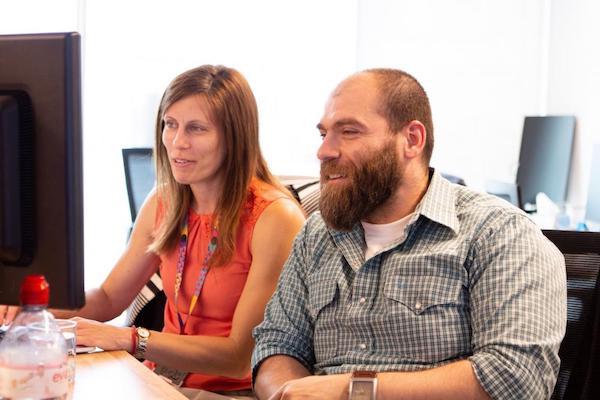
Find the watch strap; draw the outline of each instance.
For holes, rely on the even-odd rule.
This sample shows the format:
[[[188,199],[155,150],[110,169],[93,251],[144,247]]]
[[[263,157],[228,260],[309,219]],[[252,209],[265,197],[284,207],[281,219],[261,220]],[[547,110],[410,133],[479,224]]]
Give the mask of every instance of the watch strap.
[[[370,378],[374,379],[377,378],[377,372],[373,371],[354,371],[352,374],[352,378]]]

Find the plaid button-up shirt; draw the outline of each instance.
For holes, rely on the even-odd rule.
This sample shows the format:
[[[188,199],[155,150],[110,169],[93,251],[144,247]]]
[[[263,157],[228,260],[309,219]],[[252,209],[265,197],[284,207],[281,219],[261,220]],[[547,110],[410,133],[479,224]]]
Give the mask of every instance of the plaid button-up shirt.
[[[318,213],[310,218],[297,238],[273,296],[267,307],[264,321],[254,331],[256,345],[253,356],[253,374],[265,358],[278,354],[293,356],[314,373],[342,373],[354,370],[411,371],[435,367],[461,359],[470,359],[481,386],[495,399],[534,399],[549,398],[555,384],[559,366],[558,350],[566,328],[566,276],[563,256],[524,213],[501,200],[448,182],[436,172],[432,175],[427,191],[399,240],[365,262],[364,234],[360,223],[350,233],[328,229]]]

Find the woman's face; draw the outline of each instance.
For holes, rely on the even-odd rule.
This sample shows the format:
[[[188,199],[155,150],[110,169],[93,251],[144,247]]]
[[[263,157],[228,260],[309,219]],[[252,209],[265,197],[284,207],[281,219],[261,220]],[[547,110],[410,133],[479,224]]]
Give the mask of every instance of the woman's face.
[[[165,112],[163,117],[164,127],[162,134],[162,142],[166,149],[174,179],[179,183],[193,186],[204,185],[214,186],[220,184],[221,175],[220,171],[225,155],[225,147],[223,134],[213,121],[210,108],[203,96],[193,95],[184,98],[171,105]]]

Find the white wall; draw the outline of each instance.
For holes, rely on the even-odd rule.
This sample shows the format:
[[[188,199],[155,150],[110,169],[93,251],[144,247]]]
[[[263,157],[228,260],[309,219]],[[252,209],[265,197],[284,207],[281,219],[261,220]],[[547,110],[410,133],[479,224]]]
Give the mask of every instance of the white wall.
[[[0,0],[0,33],[12,33],[79,30],[83,35],[85,236],[86,287],[97,286],[123,251],[129,218],[120,149],[124,147],[152,146],[155,113],[160,95],[170,80],[181,71],[205,63],[218,63],[236,67],[248,78],[259,103],[262,142],[264,154],[276,174],[316,174],[318,170],[315,154],[319,139],[315,127],[327,96],[339,80],[356,70],[377,66],[399,67],[415,75],[428,91],[432,104],[437,138],[432,163],[443,171],[464,177],[471,186],[482,188],[486,179],[514,180],[516,172],[523,116],[547,112],[554,114],[575,114],[578,118],[578,140],[569,198],[582,207],[589,177],[590,142],[600,142],[600,118],[594,110],[600,102],[600,62],[595,42],[600,30],[595,23],[600,7],[594,0],[461,0],[306,0],[302,1],[252,0],[191,1],[175,0],[128,1],[67,0]]]
[[[470,186],[483,188],[487,178],[514,182],[516,173],[524,115],[538,113],[540,104],[543,31],[543,0],[519,0],[495,1],[471,0],[459,1],[429,0],[421,1],[361,0],[359,15],[358,65],[360,69],[379,66],[400,68],[410,73],[420,81],[428,93],[432,106],[436,142],[431,164],[443,171],[463,177]]]
[[[548,114],[574,114],[577,118],[577,127],[570,179],[568,200],[578,213],[582,213],[586,202],[590,175],[592,148],[594,143],[600,143],[600,50],[600,26],[597,21],[600,14],[600,2],[593,0],[553,0],[549,59]],[[600,179],[597,175],[594,179]]]
[[[79,31],[81,27],[80,0],[56,0],[52,1],[42,0],[0,0],[0,34],[40,33],[51,32]]]
[[[315,154],[320,140],[315,127],[328,94],[340,77],[350,74],[355,70],[357,5],[355,1],[340,0],[323,2],[318,0],[288,1],[155,1],[133,2],[111,0],[107,1],[87,1],[85,9],[84,160],[85,171],[86,281],[90,287],[100,282],[123,250],[129,218],[120,149],[124,147],[153,146],[155,115],[162,92],[172,78],[187,69],[203,64],[222,64],[234,67],[245,75],[253,89],[259,106],[262,147],[274,173],[315,175],[319,172]]]

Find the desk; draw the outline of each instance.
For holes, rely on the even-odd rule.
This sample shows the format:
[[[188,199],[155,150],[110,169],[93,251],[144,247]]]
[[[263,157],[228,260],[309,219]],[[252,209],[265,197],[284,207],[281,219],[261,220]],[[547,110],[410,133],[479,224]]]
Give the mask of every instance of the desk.
[[[104,399],[115,400],[166,400],[187,400],[189,399],[125,351],[110,351],[76,355],[76,373],[73,400],[100,400]],[[229,397],[206,391],[199,390],[193,400],[235,400],[239,397]]]
[[[75,384],[73,400],[87,400],[104,399],[117,400],[121,399],[134,400],[141,399],[148,400],[159,399],[188,400],[183,395],[161,378],[155,374],[125,351],[111,351],[77,355]]]

